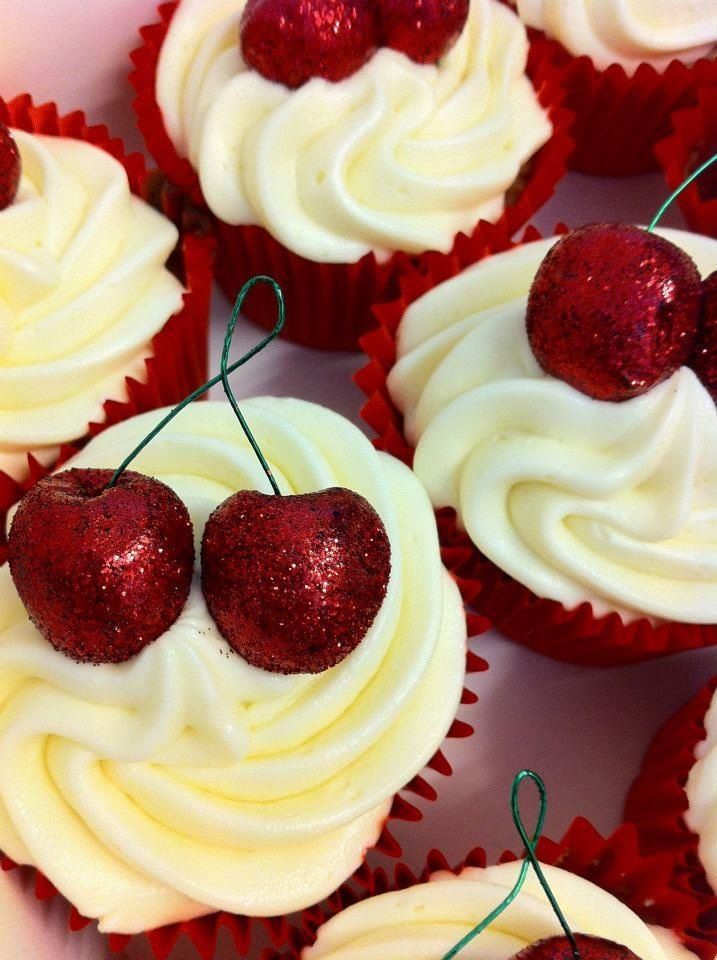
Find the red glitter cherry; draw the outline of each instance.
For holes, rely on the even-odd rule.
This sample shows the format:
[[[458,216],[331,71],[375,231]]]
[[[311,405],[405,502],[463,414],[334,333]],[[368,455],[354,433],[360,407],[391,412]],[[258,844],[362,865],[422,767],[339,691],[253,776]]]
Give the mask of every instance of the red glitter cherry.
[[[21,176],[21,160],[19,151],[15,141],[6,125],[0,122],[0,210],[5,209],[13,202],[17,194]]]
[[[117,663],[130,659],[169,628],[181,612],[189,594],[194,564],[193,529],[187,508],[171,489],[157,480],[132,472],[124,472],[115,487],[106,488],[113,474],[111,470],[73,469],[45,478],[24,496],[14,517],[8,541],[10,571],[20,597],[33,623],[54,648],[75,660],[96,663]]]
[[[246,62],[265,77],[291,88],[298,88],[316,76],[335,82],[350,76],[363,66],[377,48],[378,32],[375,0],[248,0],[242,17],[240,29],[241,51]]]
[[[574,935],[581,960],[639,960],[635,954],[627,947],[606,939],[578,933]],[[513,960],[574,960],[573,948],[566,936],[555,936],[538,941],[526,947],[514,956]]]
[[[361,495],[341,487],[295,496],[269,496],[253,491],[240,491],[223,502],[208,519],[202,542],[202,584],[208,607],[218,627],[231,646],[250,663],[269,671],[283,673],[319,673],[341,662],[364,638],[384,601],[390,573],[390,545],[383,523],[371,505]]]
[[[469,12],[470,0],[380,0],[381,43],[401,52],[420,64],[435,64],[449,51],[459,38],[466,24]]]
[[[717,404],[717,270],[708,277],[703,281],[703,304],[701,321],[693,351],[689,363]]]
[[[673,374],[689,357],[695,340],[699,318],[701,282],[699,272],[688,255],[666,239],[631,225],[595,224],[568,233],[548,252],[537,273],[529,295],[526,322],[531,347],[542,369],[593,398],[605,401],[622,401],[640,395]]]

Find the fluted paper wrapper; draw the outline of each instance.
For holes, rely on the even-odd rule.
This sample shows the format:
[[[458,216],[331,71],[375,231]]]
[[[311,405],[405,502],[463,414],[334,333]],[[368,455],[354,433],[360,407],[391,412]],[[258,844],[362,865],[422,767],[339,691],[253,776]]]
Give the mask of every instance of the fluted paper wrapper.
[[[674,887],[700,897],[701,907],[696,919],[696,932],[711,946],[713,958],[717,949],[717,892],[712,889],[698,854],[698,838],[685,823],[688,802],[685,785],[695,761],[695,749],[705,737],[704,718],[717,688],[717,676],[705,688],[670,719],[659,731],[645,755],[640,772],[629,792],[625,812],[626,819],[636,825],[642,850],[648,854],[659,853],[670,862],[670,882]]]
[[[576,117],[570,131],[577,145],[569,161],[570,168],[584,173],[602,176],[616,176],[642,174],[657,169],[658,165],[654,150],[656,144],[669,134],[671,113],[695,104],[700,86],[717,85],[717,61],[705,59],[689,66],[675,60],[662,73],[646,62],[641,64],[633,75],[629,75],[621,65],[613,64],[605,70],[599,70],[588,56],[574,57],[561,44],[534,31],[532,43],[537,55],[563,70],[562,81],[567,91],[566,106]]]
[[[671,118],[671,134],[656,145],[655,151],[670,189],[675,190],[702,163],[717,153],[717,85],[700,89],[695,107],[676,111]],[[717,238],[717,173],[713,167],[704,173],[698,180],[680,194],[678,201],[689,228],[695,232]]]

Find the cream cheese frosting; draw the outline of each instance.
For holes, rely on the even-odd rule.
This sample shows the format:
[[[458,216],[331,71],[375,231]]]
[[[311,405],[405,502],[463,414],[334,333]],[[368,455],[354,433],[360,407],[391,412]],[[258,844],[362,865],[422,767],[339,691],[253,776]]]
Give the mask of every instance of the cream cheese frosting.
[[[503,211],[506,191],[517,179],[522,165],[550,138],[552,127],[525,73],[528,45],[525,29],[513,12],[496,0],[472,0],[468,22],[459,41],[437,66],[419,65],[401,53],[381,48],[361,70],[337,84],[316,78],[295,91],[270,81],[244,64],[239,45],[239,24],[246,0],[183,0],[174,16],[161,51],[156,91],[167,131],[181,155],[188,156],[199,175],[205,199],[214,213],[228,224],[262,225],[290,251],[319,262],[353,263],[371,251],[383,261],[394,251],[450,250],[458,231],[471,232],[480,219],[497,220]]]
[[[699,837],[698,849],[699,857],[713,891],[717,891],[717,696],[713,696],[712,702],[704,718],[705,737],[696,748],[695,755],[696,761],[690,772],[685,788],[688,801],[688,808],[684,815],[687,826]]]
[[[220,910],[258,916],[284,914],[321,900],[351,874],[380,833],[394,793],[411,780],[437,750],[452,722],[460,700],[465,666],[466,626],[458,589],[441,565],[432,507],[414,475],[398,461],[375,450],[355,426],[327,409],[296,400],[260,399],[244,403],[244,411],[285,495],[342,485],[363,494],[381,515],[392,545],[392,572],[385,602],[364,641],[340,666],[317,676],[271,674],[251,666],[231,651],[209,616],[197,578],[184,612],[170,629],[132,661],[119,666],[78,664],[55,652],[30,623],[5,566],[0,573],[0,846],[16,862],[37,866],[85,916],[98,918],[103,931],[131,933]],[[236,489],[271,490],[227,403],[201,403],[184,410],[143,452],[132,466],[169,484],[189,507],[198,541],[209,513]],[[115,467],[159,419],[161,410],[126,421],[100,434],[73,461],[73,467]]]
[[[316,944],[304,950],[301,960],[435,960],[443,956],[501,902],[515,883],[520,864],[512,863],[484,868],[465,868],[459,876],[443,872],[432,875],[429,882],[368,899],[346,909],[320,927]],[[598,886],[565,870],[544,865],[543,871],[573,931],[608,939],[630,948],[642,960],[686,960],[694,956],[668,931],[648,927],[631,909]],[[561,927],[535,876],[531,872],[521,893],[504,913],[459,954],[466,960],[507,960],[536,940],[563,934]]]
[[[28,450],[45,463],[53,459],[59,445],[86,435],[88,422],[102,419],[105,399],[126,399],[125,376],[144,379],[144,360],[151,355],[151,339],[181,306],[183,287],[164,266],[179,237],[173,223],[131,194],[125,170],[116,159],[93,145],[73,139],[43,136],[12,130],[22,157],[23,175],[15,202],[0,212],[0,469],[18,478],[26,475]]]
[[[408,309],[398,331],[398,359],[388,378],[391,395],[405,416],[405,433],[416,449],[414,469],[436,507],[452,506],[471,539],[488,558],[538,595],[572,608],[588,600],[598,615],[618,610],[628,622],[642,616],[687,623],[717,623],[717,408],[692,370],[685,367],[644,395],[620,404],[594,400],[541,370],[532,353],[525,328],[526,298],[537,268],[556,238],[523,245],[485,260],[432,290]],[[680,231],[659,231],[691,254],[703,276],[717,268],[717,241]]]
[[[717,43],[717,0],[517,0],[518,13],[526,24],[541,30],[560,42],[575,56],[588,55],[599,69],[604,70],[614,63],[620,64],[632,75],[642,62],[648,62],[661,72],[675,59],[690,64],[704,57],[713,57]]]

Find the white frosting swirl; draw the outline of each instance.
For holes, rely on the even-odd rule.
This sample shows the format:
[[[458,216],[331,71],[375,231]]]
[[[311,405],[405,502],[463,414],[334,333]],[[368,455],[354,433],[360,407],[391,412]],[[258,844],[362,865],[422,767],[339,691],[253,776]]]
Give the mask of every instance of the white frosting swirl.
[[[665,70],[671,61],[676,60],[691,64],[703,57],[713,56],[717,42],[717,0],[517,0],[517,8],[520,16],[527,25],[540,29],[561,43],[575,56],[588,55],[598,69],[604,70],[614,63],[621,64],[631,76],[644,61],[661,71]]]
[[[713,891],[717,891],[717,696],[713,696],[712,702],[705,716],[705,738],[697,747],[695,753],[696,761],[690,772],[685,788],[688,801],[688,809],[684,815],[688,827],[699,836],[698,853]]]
[[[472,541],[496,564],[541,597],[555,599],[570,608],[590,600],[597,615],[616,610],[628,620],[643,616],[688,623],[717,623],[717,410],[708,392],[689,368],[680,368],[672,378],[639,397],[623,403],[598,402],[543,372],[532,354],[525,327],[526,300],[532,278],[555,237],[491,257],[431,291],[408,309],[398,332],[398,360],[388,379],[392,396],[406,418],[406,435],[417,448],[414,468],[436,506],[453,506]],[[662,232],[692,255],[703,275],[717,268],[717,241],[678,231]]]
[[[239,23],[246,0],[182,0],[162,48],[157,77],[157,95],[167,130],[179,152],[189,157],[199,174],[204,195],[213,213],[229,224],[260,224],[291,251],[319,262],[354,262],[371,251],[384,260],[394,251],[450,250],[458,231],[470,232],[481,218],[496,220],[503,211],[506,190],[516,181],[521,167],[551,136],[550,124],[525,73],[528,46],[525,30],[515,14],[496,0],[472,0],[468,23],[459,41],[438,66],[421,66],[395,50],[381,49],[360,71],[336,84],[316,78],[296,91],[270,81],[245,65],[239,48]]]
[[[270,674],[249,665],[220,638],[196,582],[184,612],[170,629],[132,661],[119,666],[77,664],[54,651],[29,622],[5,566],[0,571],[0,846],[15,861],[36,865],[85,916],[100,918],[102,930],[131,933],[221,909],[258,916],[281,914],[313,904],[335,889],[358,865],[379,834],[394,793],[414,777],[440,745],[458,708],[465,666],[466,625],[458,589],[441,566],[433,514],[426,495],[411,472],[388,455],[377,453],[356,427],[327,409],[295,400],[262,399],[245,403],[244,410],[285,494],[345,485],[368,497],[384,521],[392,546],[392,573],[385,602],[366,638],[341,665],[318,676]],[[227,403],[201,403],[186,410],[152,442],[132,466],[169,483],[189,507],[198,539],[211,510],[238,488],[271,490]],[[102,432],[73,461],[74,466],[114,467],[162,416],[152,412]]]
[[[520,864],[512,863],[482,869],[466,868],[458,877],[444,872],[434,874],[427,883],[368,899],[346,909],[321,927],[316,944],[303,952],[301,960],[435,960],[443,956],[502,901],[517,879]],[[693,956],[670,932],[657,928],[653,931],[628,907],[598,886],[565,870],[543,865],[544,873],[573,931],[608,939],[630,948],[642,960],[687,960]],[[562,934],[562,929],[532,870],[519,896],[460,956],[470,960],[508,960],[534,941]]]
[[[182,305],[182,286],[164,265],[178,239],[174,224],[132,194],[123,166],[106,152],[90,144],[73,139],[41,136],[12,130],[22,156],[23,174],[16,201],[0,213],[0,469],[18,477],[26,475],[28,450],[48,463],[59,445],[86,435],[88,422],[102,419],[105,399],[126,399],[125,376],[145,379],[144,360],[151,355],[151,339]]]

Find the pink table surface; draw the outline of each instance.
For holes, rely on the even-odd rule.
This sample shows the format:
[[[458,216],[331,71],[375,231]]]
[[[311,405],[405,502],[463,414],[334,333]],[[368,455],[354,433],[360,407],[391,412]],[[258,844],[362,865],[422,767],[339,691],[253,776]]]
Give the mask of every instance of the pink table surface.
[[[518,846],[506,804],[510,780],[517,769],[529,765],[542,773],[549,787],[548,834],[559,835],[576,815],[588,816],[601,831],[610,831],[620,822],[623,799],[645,749],[660,724],[717,672],[717,651],[699,651],[636,667],[602,670],[561,665],[532,654],[491,633],[475,639],[471,646],[491,664],[488,672],[471,678],[470,685],[481,698],[475,706],[461,708],[461,718],[475,725],[477,734],[467,741],[452,741],[446,752],[455,770],[452,779],[433,778],[440,790],[439,802],[425,805],[423,821],[397,828],[407,863],[418,867],[434,845],[456,861],[477,843],[493,854]],[[122,81],[127,55],[135,44],[136,26],[153,18],[154,3],[143,0],[0,0],[0,91],[5,97],[30,89],[37,99],[56,98],[65,111],[82,105],[95,121],[103,120],[134,142],[129,89]],[[357,422],[362,397],[350,380],[361,359],[349,354],[323,354],[281,343],[254,360],[235,383],[238,397],[263,394],[298,396],[329,405]],[[19,877],[0,875],[0,960],[105,960],[109,955],[105,942],[92,928],[71,936],[66,931],[67,907],[58,899],[46,906],[38,903]],[[561,219],[571,225],[598,220],[647,221],[666,193],[660,176],[608,181],[569,176],[554,199],[535,221],[547,232]],[[217,359],[229,307],[222,295],[215,295],[211,355]],[[254,342],[256,331],[247,324],[238,329],[236,352]],[[150,953],[140,941],[123,953],[126,960],[148,960]],[[218,960],[236,956],[228,944],[221,944]],[[193,952],[178,947],[171,960],[187,960]]]

